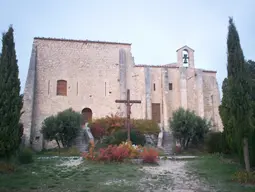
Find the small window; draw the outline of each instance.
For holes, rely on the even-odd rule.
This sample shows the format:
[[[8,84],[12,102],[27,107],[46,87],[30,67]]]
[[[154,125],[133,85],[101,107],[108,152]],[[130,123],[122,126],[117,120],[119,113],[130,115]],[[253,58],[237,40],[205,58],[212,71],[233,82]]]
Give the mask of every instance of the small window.
[[[77,81],[77,88],[76,86],[77,90],[76,95],[78,95],[79,86]]]
[[[67,81],[63,80],[58,80],[57,83],[57,95],[67,96]]]
[[[156,86],[154,82],[153,86],[154,92],[156,90]]]
[[[169,83],[169,90],[172,90],[172,83]]]

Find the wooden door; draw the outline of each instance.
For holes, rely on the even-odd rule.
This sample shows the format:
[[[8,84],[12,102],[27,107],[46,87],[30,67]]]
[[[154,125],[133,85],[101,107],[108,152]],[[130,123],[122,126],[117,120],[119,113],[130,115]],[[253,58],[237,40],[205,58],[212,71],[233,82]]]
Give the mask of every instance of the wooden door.
[[[160,112],[160,103],[152,103],[152,120],[153,120],[158,123],[162,122],[161,121]]]

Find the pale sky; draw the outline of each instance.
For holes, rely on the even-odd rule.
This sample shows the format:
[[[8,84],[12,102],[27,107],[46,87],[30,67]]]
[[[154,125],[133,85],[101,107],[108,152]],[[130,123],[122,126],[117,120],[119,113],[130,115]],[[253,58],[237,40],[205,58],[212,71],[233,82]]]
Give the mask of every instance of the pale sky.
[[[228,17],[232,15],[241,39],[241,43],[246,59],[255,59],[255,20],[255,0],[216,0],[212,1],[206,0],[109,0],[44,0],[39,1],[31,0],[0,0],[0,31],[5,32],[11,23],[14,27],[16,48],[22,86],[22,93],[25,84],[31,51],[33,38],[39,37],[65,38],[86,40],[87,39],[92,40],[125,42],[132,43],[132,53],[135,58],[135,64],[149,64],[156,65],[176,62],[176,50],[182,46],[187,45],[195,50],[195,67],[217,71],[217,78],[221,91],[221,84],[226,75],[226,65],[227,61],[226,52],[226,40],[228,29]]]

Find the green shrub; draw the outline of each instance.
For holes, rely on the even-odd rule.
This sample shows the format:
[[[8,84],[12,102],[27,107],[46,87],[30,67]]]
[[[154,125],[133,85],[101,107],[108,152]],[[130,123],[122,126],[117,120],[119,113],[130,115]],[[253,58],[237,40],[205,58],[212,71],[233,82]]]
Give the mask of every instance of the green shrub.
[[[131,121],[131,122],[133,126],[133,128],[137,130],[141,133],[146,134],[158,134],[160,131],[160,129],[158,125],[155,121],[151,120],[143,119],[134,119],[132,120]]]
[[[105,129],[105,134],[110,135],[117,131],[121,130],[125,128],[126,118],[124,117],[119,117],[115,115],[110,115],[112,116],[107,116],[103,118],[96,119],[91,123],[91,127],[93,127],[93,125],[96,125]],[[158,125],[155,121],[151,120],[143,119],[132,119],[130,120],[131,124],[131,128],[134,129],[135,129],[141,133],[146,134],[158,134],[160,131],[160,129]]]
[[[191,142],[195,145],[198,145],[204,142],[204,138],[207,132],[208,132],[211,125],[209,121],[196,115],[195,112],[188,109],[186,111],[184,108],[180,108],[173,113],[173,117],[169,120],[170,129],[172,130],[174,136],[180,144],[182,149],[188,149],[189,146]]]
[[[127,141],[127,131],[125,130],[121,130],[117,131],[111,135],[105,138],[103,142],[104,143],[110,145],[118,145],[123,142]],[[131,130],[130,135],[130,137],[132,144],[139,145],[140,145],[144,146],[146,142],[145,136],[138,131],[136,130]]]
[[[207,152],[212,153],[228,153],[229,151],[226,140],[224,136],[224,133],[220,132],[211,132],[207,134],[206,139],[206,143],[205,141]]]
[[[18,153],[18,162],[22,164],[28,164],[33,162],[33,154],[34,154],[32,150],[28,148],[23,148],[25,149],[21,149]]]
[[[146,139],[144,135],[138,130],[133,130],[132,132],[131,130],[130,137],[130,138],[132,142],[132,144],[144,146],[146,142]],[[125,131],[126,135],[127,137],[127,131]]]
[[[57,142],[59,149],[60,147],[60,143],[66,148],[71,147],[72,144],[78,133],[81,128],[81,123],[82,117],[80,113],[74,111],[70,108],[71,109],[68,109],[58,113],[57,115],[48,117],[43,122],[41,131],[45,139],[49,141],[55,140]]]

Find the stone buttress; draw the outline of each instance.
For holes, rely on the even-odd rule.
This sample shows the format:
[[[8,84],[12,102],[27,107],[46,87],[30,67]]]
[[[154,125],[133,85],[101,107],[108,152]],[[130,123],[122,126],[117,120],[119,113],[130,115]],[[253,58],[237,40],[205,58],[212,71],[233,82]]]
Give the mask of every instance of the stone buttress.
[[[33,44],[32,49],[27,77],[27,79],[25,85],[23,101],[23,107],[22,111],[24,112],[21,117],[21,122],[23,123],[24,129],[24,133],[23,138],[24,136],[25,144],[26,146],[30,146],[33,141],[36,138],[33,138],[33,133],[34,107],[35,98],[36,82],[36,72],[37,52],[37,48],[35,44]]]

